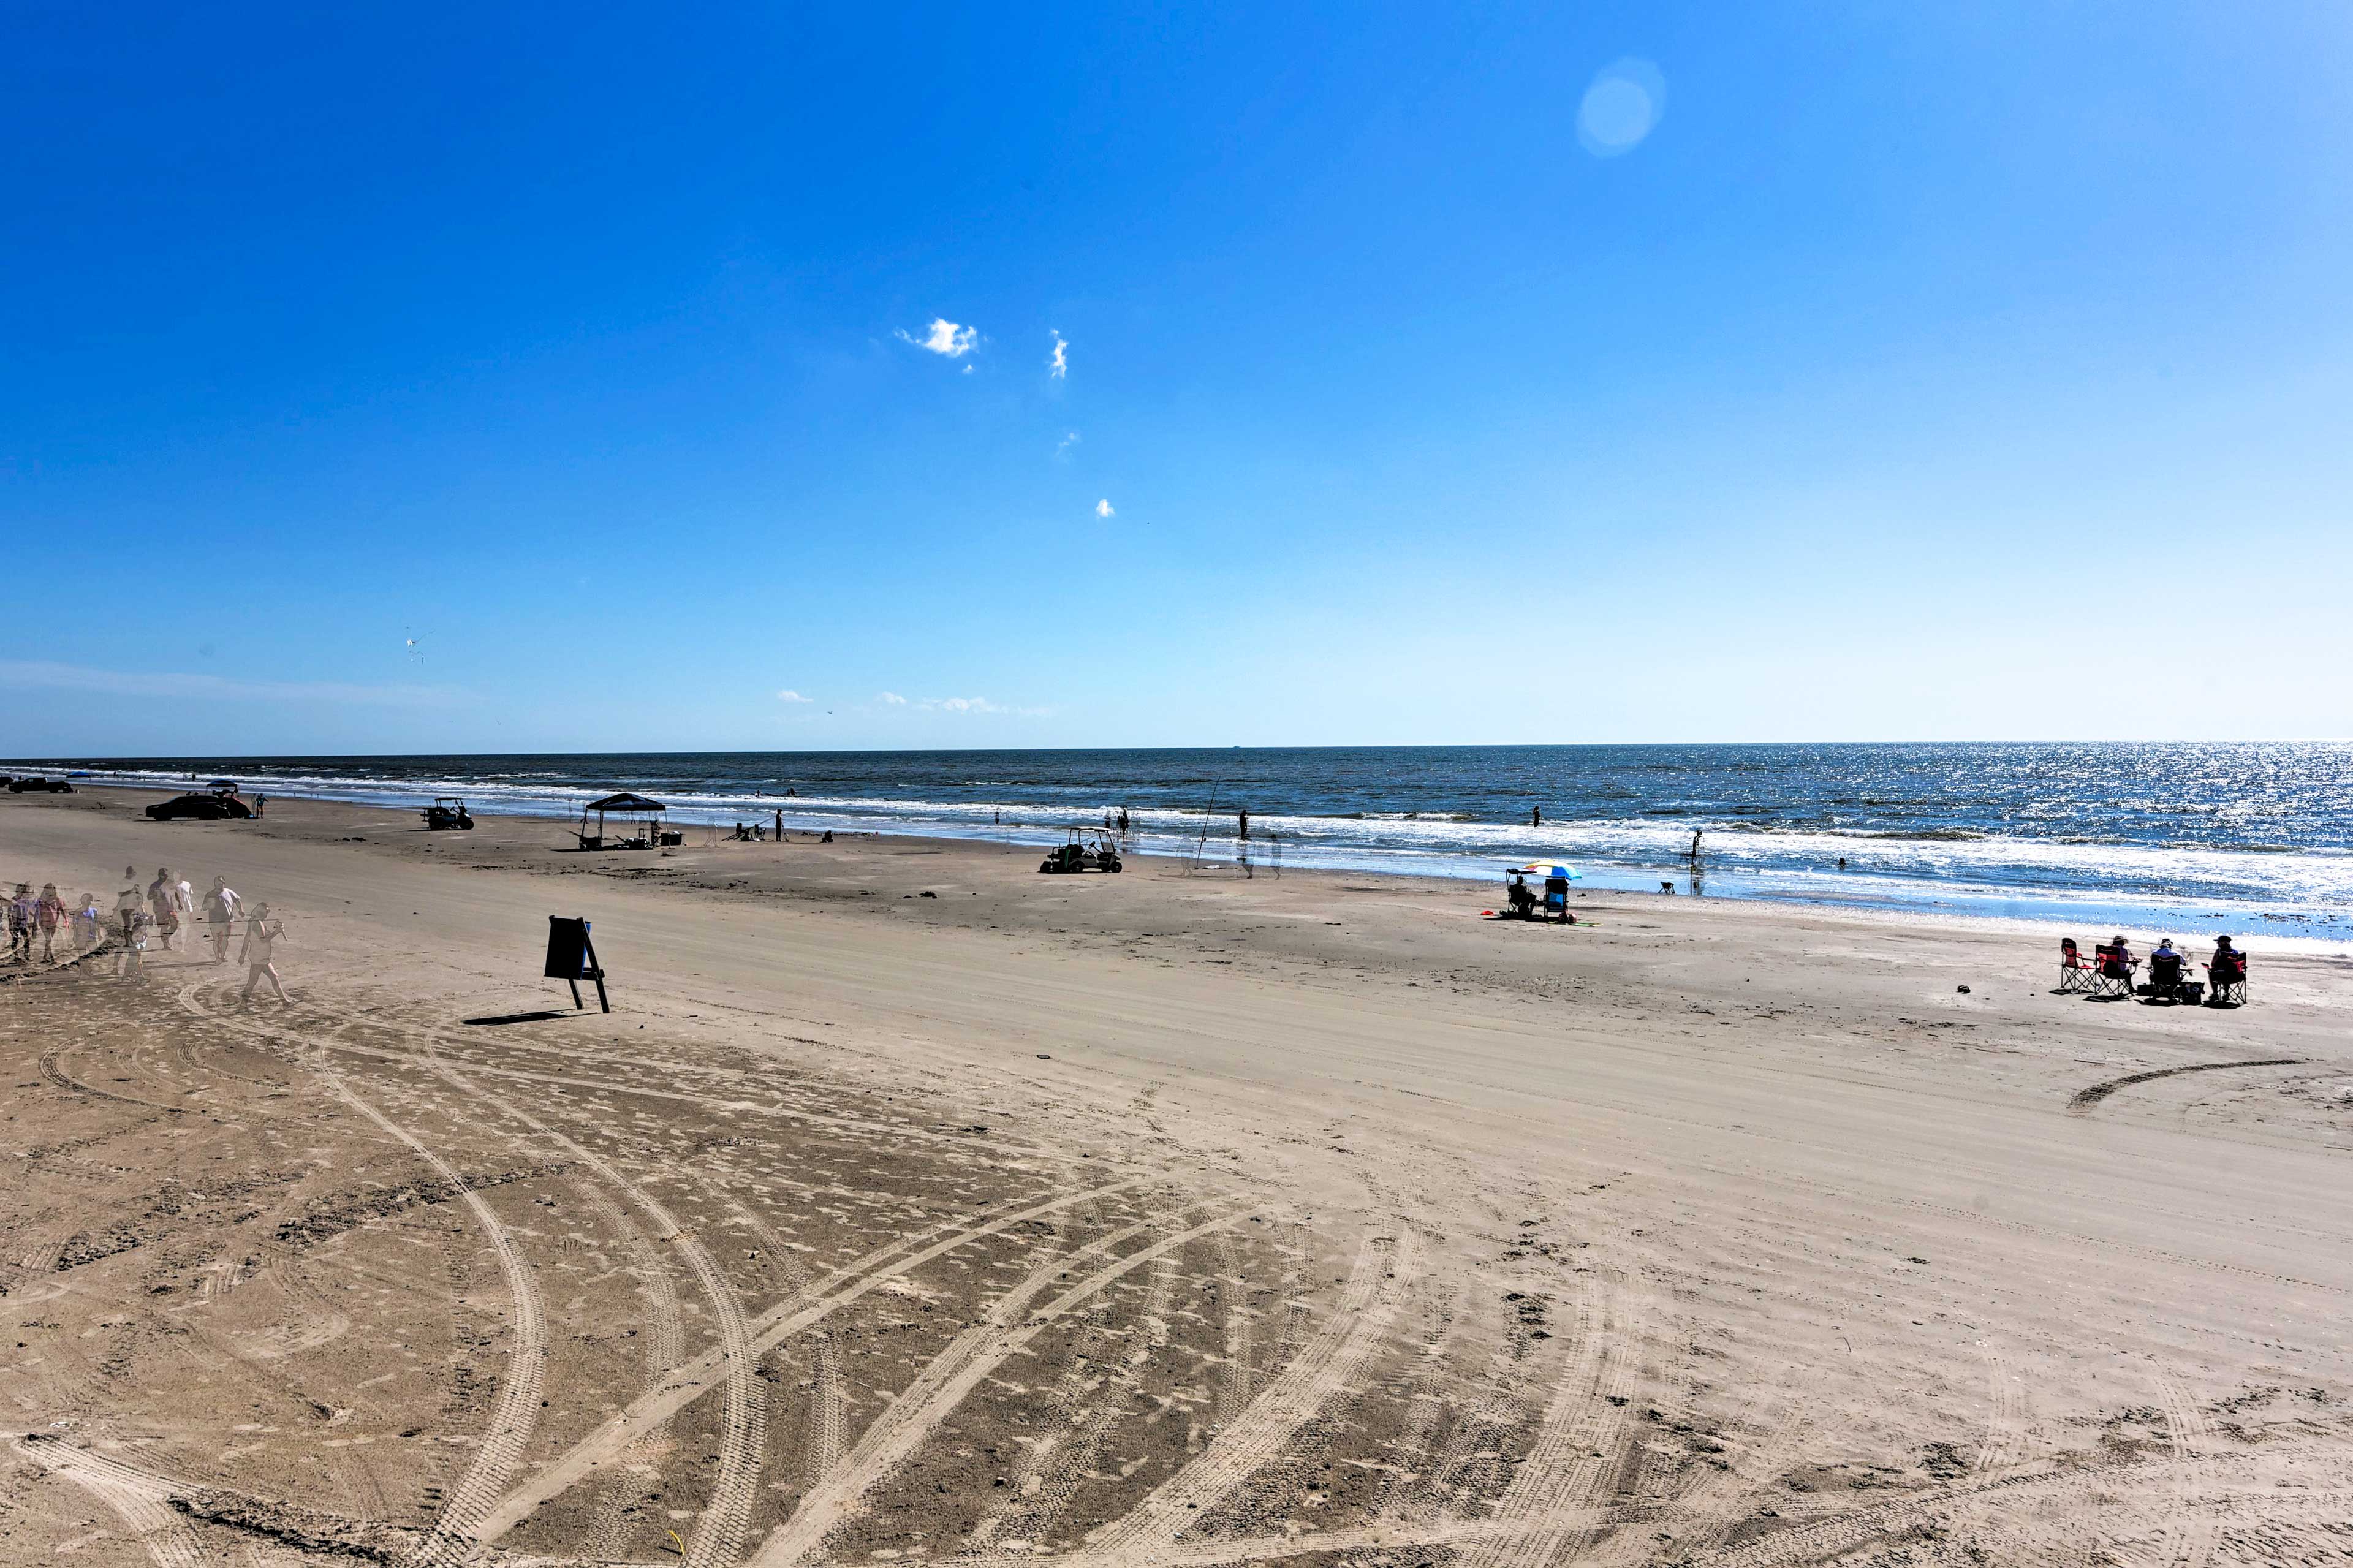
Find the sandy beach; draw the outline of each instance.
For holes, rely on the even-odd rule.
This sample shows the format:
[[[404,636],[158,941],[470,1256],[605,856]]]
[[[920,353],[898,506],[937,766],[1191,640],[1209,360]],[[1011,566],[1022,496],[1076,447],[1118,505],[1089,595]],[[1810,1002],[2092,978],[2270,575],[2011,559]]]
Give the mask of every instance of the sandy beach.
[[[2215,1010],[2055,996],[2055,934],[1600,891],[1574,899],[1575,928],[1482,921],[1494,890],[1405,878],[1185,876],[1147,859],[1115,876],[1039,877],[1031,849],[888,838],[577,854],[557,823],[486,816],[473,833],[424,834],[414,814],[280,798],[259,823],[147,822],[142,795],[0,797],[0,876],[112,901],[124,865],[229,884],[286,921],[277,959],[292,1003],[240,999],[246,972],[180,943],[118,980],[113,954],[0,973],[9,1094],[0,1236],[10,1469],[0,1493],[0,1563],[91,1564],[1060,1562],[1105,1568],[1235,1563],[2268,1563],[2339,1559],[2353,1542],[2352,963],[2253,942],[2252,1004]],[[582,1012],[538,970],[550,915],[590,918],[616,1010]]]

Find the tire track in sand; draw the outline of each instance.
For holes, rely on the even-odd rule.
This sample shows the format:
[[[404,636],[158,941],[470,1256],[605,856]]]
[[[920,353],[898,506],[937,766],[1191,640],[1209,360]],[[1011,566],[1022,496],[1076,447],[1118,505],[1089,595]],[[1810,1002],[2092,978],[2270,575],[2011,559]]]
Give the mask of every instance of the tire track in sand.
[[[1125,1337],[1109,1322],[1114,1302],[1099,1295],[1095,1315],[1054,1393],[1041,1424],[1046,1433],[1027,1452],[1006,1500],[987,1512],[967,1539],[967,1550],[986,1550],[1000,1540],[1033,1542],[1044,1528],[1061,1516],[1113,1426],[1134,1410],[1134,1393],[1154,1350],[1166,1343],[1166,1316],[1176,1279],[1178,1258],[1171,1252],[1155,1261],[1145,1299],[1135,1314],[1145,1342],[1108,1363],[1103,1355]],[[1217,1234],[1221,1247],[1231,1240],[1230,1230]]]
[[[1502,1532],[1472,1548],[1460,1559],[1462,1568],[1543,1568],[1572,1557],[1571,1540],[1599,1529],[1593,1499],[1615,1464],[1641,1321],[1622,1295],[1594,1287],[1578,1300],[1576,1341],[1558,1373],[1535,1443],[1489,1521]]]
[[[332,1048],[361,1051],[423,1068],[459,1094],[462,1104],[485,1103],[569,1154],[644,1210],[692,1269],[712,1304],[722,1339],[718,1352],[725,1391],[718,1472],[685,1556],[691,1568],[712,1568],[739,1561],[750,1529],[755,1482],[765,1447],[765,1409],[750,1330],[739,1300],[702,1245],[660,1203],[599,1154],[504,1098],[483,1090],[440,1058],[432,1030],[384,1026],[418,1044],[417,1051],[377,1050],[335,1042]],[[489,1539],[473,1535],[493,1510],[514,1465],[509,1458],[488,1498],[467,1494],[468,1510],[458,1531],[472,1542]],[[438,1527],[423,1553],[428,1562],[448,1546]],[[490,1212],[478,1195],[469,1190],[462,1195],[485,1216]],[[446,1521],[455,1514],[459,1493],[453,1493],[442,1515]],[[516,1459],[528,1435],[528,1426],[512,1444]],[[253,1027],[286,1037],[284,1032],[254,1024]],[[184,992],[182,999],[199,1006],[193,995]],[[338,1077],[329,1079],[348,1098]],[[488,1442],[476,1466],[490,1456]]]
[[[753,1350],[761,1355],[893,1279],[971,1242],[1047,1215],[1142,1184],[1138,1178],[1066,1194],[976,1225],[952,1230],[939,1239],[908,1253],[930,1233],[900,1238],[840,1268],[809,1289],[768,1308],[753,1323]],[[706,1352],[678,1367],[661,1388],[637,1400],[511,1491],[485,1520],[481,1540],[492,1541],[537,1509],[625,1451],[638,1437],[655,1429],[715,1385],[722,1362],[716,1352]]]
[[[627,1177],[607,1159],[499,1094],[487,1093],[441,1058],[430,1030],[403,1030],[420,1042],[420,1051],[408,1058],[470,1100],[485,1102],[577,1160],[649,1215],[661,1233],[661,1241],[686,1260],[712,1307],[720,1332],[719,1354],[724,1368],[724,1396],[718,1471],[683,1558],[690,1568],[723,1568],[740,1560],[750,1529],[755,1483],[765,1450],[765,1405],[748,1321],[734,1291],[701,1240],[649,1192]]]
[[[2153,1372],[2167,1418],[2168,1447],[2179,1464],[2170,1511],[2166,1522],[2167,1568],[2204,1568],[2213,1556],[2218,1542],[2221,1522],[2213,1510],[2203,1506],[2200,1485],[2209,1468],[2203,1461],[2212,1451],[2212,1426],[2177,1382],[2160,1371]]]
[[[2024,1461],[2029,1437],[2025,1384],[1990,1340],[1980,1340],[1978,1344],[1986,1363],[1989,1387],[1989,1406],[1985,1434],[1980,1440],[1976,1469],[1991,1472],[2006,1469]]]
[[[997,1300],[983,1321],[959,1334],[870,1427],[837,1470],[806,1493],[792,1515],[774,1531],[751,1560],[751,1568],[793,1568],[807,1562],[836,1527],[858,1516],[864,1494],[896,1469],[987,1373],[1072,1308],[1087,1300],[1134,1269],[1248,1217],[1248,1210],[1233,1210],[1121,1257],[1032,1312],[1028,1303],[1068,1273],[1067,1266],[1086,1255],[1100,1255],[1157,1226],[1158,1218],[1134,1225],[1072,1251],[1050,1257]]]
[[[102,1501],[120,1518],[158,1568],[204,1568],[207,1561],[194,1530],[168,1506],[172,1488],[156,1477],[57,1440],[35,1436],[10,1444],[16,1454],[78,1484]]]
[[[526,1259],[483,1198],[446,1159],[351,1090],[339,1072],[320,1058],[311,1064],[335,1096],[432,1165],[470,1211],[494,1251],[515,1310],[507,1372],[490,1426],[464,1475],[448,1492],[432,1531],[417,1550],[414,1560],[438,1568],[451,1568],[471,1553],[482,1522],[503,1493],[534,1427],[548,1356],[547,1327],[539,1291]],[[302,1050],[301,1037],[272,1026],[231,1020],[205,1007],[199,997],[200,984],[191,984],[179,994],[182,1004],[201,1017],[236,1032],[287,1041]]]
[[[1394,1235],[1368,1237],[1330,1318],[1322,1330],[1201,1454],[1144,1499],[1129,1514],[1099,1531],[1085,1545],[1060,1561],[1150,1567],[1171,1561],[1171,1549],[1187,1528],[1240,1487],[1263,1465],[1282,1456],[1293,1435],[1354,1380],[1377,1350],[1419,1268],[1418,1249],[1409,1230],[1400,1224]]]

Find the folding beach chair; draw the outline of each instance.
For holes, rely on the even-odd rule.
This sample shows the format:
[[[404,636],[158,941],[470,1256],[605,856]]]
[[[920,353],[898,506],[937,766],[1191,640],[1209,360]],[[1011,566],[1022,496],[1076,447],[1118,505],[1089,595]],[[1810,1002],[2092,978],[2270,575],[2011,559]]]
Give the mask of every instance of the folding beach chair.
[[[2186,999],[2183,985],[2183,962],[2179,952],[2154,954],[2150,961],[2150,980],[2147,998],[2151,1002],[2180,1003]]]
[[[1568,883],[1565,877],[1555,877],[1546,879],[1543,899],[1544,916],[1567,921],[1571,920],[1567,904]]]
[[[2095,949],[2094,973],[2088,994],[2095,998],[2121,997],[2127,998],[2133,994],[2133,965],[2124,958],[2120,950],[2108,944],[2100,944]]]
[[[2095,974],[2094,965],[2083,962],[2078,945],[2073,937],[2061,940],[2062,955],[2059,984],[2054,994],[2088,994],[2092,992]]]
[[[2234,952],[2222,960],[2208,965],[2210,986],[2210,1005],[2243,1005],[2246,1000],[2247,972],[2244,952]]]

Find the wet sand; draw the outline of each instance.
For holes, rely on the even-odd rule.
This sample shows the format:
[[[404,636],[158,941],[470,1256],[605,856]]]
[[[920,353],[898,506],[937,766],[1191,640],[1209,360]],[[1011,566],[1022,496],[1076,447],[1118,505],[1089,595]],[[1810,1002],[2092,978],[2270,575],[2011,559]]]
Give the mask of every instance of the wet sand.
[[[2353,1199],[2352,973],[2344,959],[2254,947],[2253,1005],[2221,1011],[2058,997],[2048,937],[1653,896],[1590,893],[1568,930],[1480,921],[1485,889],[1335,874],[1187,879],[1140,859],[1123,876],[1039,877],[1035,851],[889,838],[573,854],[558,825],[488,817],[473,834],[425,835],[409,813],[280,799],[260,824],[146,823],[131,795],[0,797],[0,875],[111,899],[123,863],[229,883],[283,916],[289,1007],[238,1000],[243,971],[151,948],[142,979],[114,980],[111,952],[0,983],[0,1045],[10,1074],[0,1240],[11,1470],[0,1494],[0,1563],[1015,1562],[1161,1563],[2270,1563],[2318,1560],[2353,1545]],[[617,1011],[579,1014],[538,963],[549,914],[591,917]]]

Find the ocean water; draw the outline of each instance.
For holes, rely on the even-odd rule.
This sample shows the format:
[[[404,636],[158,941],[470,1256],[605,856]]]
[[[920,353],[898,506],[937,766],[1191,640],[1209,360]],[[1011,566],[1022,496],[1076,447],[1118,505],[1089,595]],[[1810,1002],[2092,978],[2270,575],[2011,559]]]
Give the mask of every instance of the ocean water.
[[[92,777],[158,787],[229,776],[251,791],[403,805],[462,793],[477,813],[574,816],[584,800],[624,788],[656,796],[690,824],[726,824],[784,812],[787,826],[1044,844],[1124,805],[1144,852],[1231,858],[1239,810],[1250,811],[1256,869],[1267,870],[1279,845],[1283,866],[1494,879],[1507,862],[1543,854],[1574,861],[1592,886],[1693,891],[1689,847],[1699,833],[1703,896],[1780,899],[1878,909],[2077,921],[2134,931],[2261,932],[2336,942],[2353,940],[2353,742],[1672,745],[106,759],[43,759],[0,768],[89,771]]]

